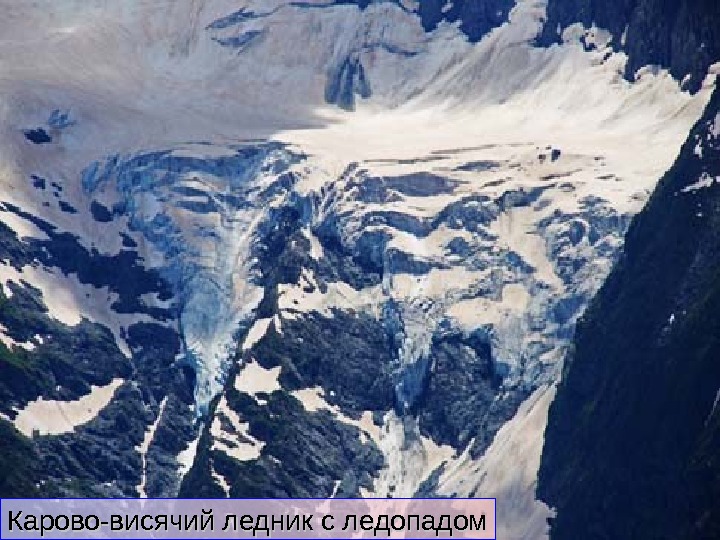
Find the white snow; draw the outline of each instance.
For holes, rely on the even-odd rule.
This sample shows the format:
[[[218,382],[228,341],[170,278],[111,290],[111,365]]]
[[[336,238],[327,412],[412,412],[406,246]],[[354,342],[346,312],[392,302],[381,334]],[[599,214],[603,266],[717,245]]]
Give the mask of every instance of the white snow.
[[[157,416],[153,422],[145,432],[143,440],[135,449],[140,453],[142,462],[142,470],[141,481],[137,488],[138,492],[140,498],[147,498],[146,488],[147,482],[147,452],[153,440],[155,432],[159,424],[167,402],[167,396],[161,401]]]
[[[381,427],[374,424],[371,411],[365,411],[359,420],[355,420],[343,414],[338,407],[327,404],[322,387],[312,387],[291,392],[293,396],[299,400],[307,411],[329,410],[339,422],[358,427],[360,440],[363,444],[369,439],[375,443],[385,457],[386,465],[380,472],[379,478],[375,480],[372,492],[361,488],[362,495],[366,497],[380,497],[390,495],[394,497],[412,497],[422,482],[433,471],[443,463],[452,459],[456,451],[449,446],[439,446],[430,439],[420,435],[416,419],[404,426],[404,420],[400,418],[392,411],[385,414]]]
[[[178,465],[178,472],[181,479],[185,476],[192,466],[195,458],[200,437],[203,431],[203,425],[200,425],[198,431],[199,432],[196,438],[189,442],[187,448],[180,452],[176,458]]]
[[[165,300],[161,300],[158,293],[146,293],[142,295],[141,294],[140,299],[143,304],[148,307],[155,307],[163,309],[169,309],[173,305],[174,301],[172,297]]]
[[[517,540],[536,540],[548,537],[547,518],[553,515],[553,511],[534,497],[544,438],[548,409],[555,395],[555,386],[546,386],[538,389],[522,405],[514,417],[499,430],[487,452],[477,461],[472,461],[466,453],[443,473],[440,483],[440,494],[460,497],[485,496],[498,497],[498,537],[511,538]]]
[[[122,335],[122,330],[137,322],[156,321],[147,315],[118,313],[110,307],[117,300],[117,294],[109,291],[107,287],[100,288],[80,283],[75,274],[65,275],[55,269],[50,269],[39,266],[26,265],[19,271],[8,264],[0,262],[0,281],[5,291],[8,291],[7,282],[12,281],[19,284],[24,281],[40,290],[43,301],[48,309],[49,316],[68,326],[75,326],[84,318],[103,325],[110,329],[120,350],[129,358],[130,350]]]
[[[712,416],[714,415],[717,408],[720,403],[720,387],[717,392],[710,412],[707,418],[706,419],[705,424],[706,426],[709,422]]]
[[[511,284],[503,287],[501,300],[496,301],[482,297],[477,297],[456,302],[448,309],[447,314],[456,319],[459,325],[469,331],[487,324],[499,324],[508,317],[519,317],[525,313],[529,302],[529,295],[526,289],[520,284]]]
[[[309,230],[305,229],[303,232],[310,242],[311,246],[310,251],[310,256],[314,259],[320,261],[324,256],[324,251],[322,246],[320,242],[316,236]]]
[[[8,330],[1,322],[0,324],[0,340],[8,349],[12,349],[14,347],[19,347],[28,351],[34,350],[36,346],[35,342],[42,343],[42,338],[37,335],[31,340],[24,342],[17,342],[11,337],[7,334]]]
[[[260,455],[265,443],[254,438],[249,433],[249,423],[242,421],[236,412],[229,407],[224,395],[217,407],[210,431],[213,438],[213,442],[212,449],[221,451],[233,458],[239,461],[247,461],[257,459]],[[231,423],[233,432],[224,431],[220,417],[221,416]]]
[[[341,481],[339,480],[335,480],[333,490],[329,498],[335,498],[337,494],[339,488],[341,484]]]
[[[220,486],[224,493],[226,498],[230,496],[230,486],[228,483],[226,478],[215,470],[214,465],[211,465],[211,475],[215,482]]]
[[[385,415],[377,444],[386,459],[386,467],[380,471],[379,478],[375,481],[372,492],[361,490],[364,497],[381,497],[390,495],[394,497],[412,497],[420,486],[421,482],[427,478],[431,472],[454,457],[455,451],[451,446],[439,446],[430,439],[420,435],[416,419],[400,419],[392,410]]]
[[[338,408],[330,406],[325,400],[323,396],[324,394],[322,387],[312,387],[308,388],[291,391],[291,395],[297,399],[302,403],[305,410],[309,412],[315,412],[323,409],[335,412],[339,412]]]
[[[19,239],[28,238],[32,238],[42,240],[47,240],[48,236],[32,222],[9,211],[3,211],[0,214],[0,221],[12,229],[17,234]]]
[[[253,324],[253,325],[248,332],[242,346],[242,350],[250,350],[265,334],[269,326],[273,319],[271,318],[266,318],[262,319],[257,319]]]
[[[297,313],[308,313],[314,311],[326,316],[331,316],[331,308],[352,309],[366,309],[376,305],[379,291],[377,288],[369,288],[358,290],[343,282],[333,282],[327,283],[327,291],[323,294],[311,270],[304,268],[298,284],[281,284],[278,288],[278,304],[283,318],[294,318]]]
[[[13,422],[16,428],[26,436],[31,437],[35,435],[57,435],[74,431],[76,427],[86,424],[97,416],[101,410],[109,404],[118,388],[124,383],[124,379],[115,379],[105,386],[92,386],[90,393],[74,401],[45,400],[41,397],[34,401],[28,403],[23,409],[19,410],[17,415]]]
[[[0,266],[0,280],[5,290],[9,290],[7,284],[12,281],[18,284],[24,281],[39,289],[42,295],[50,316],[65,325],[76,326],[82,319],[78,307],[78,297],[83,298],[83,291],[78,291],[83,286],[61,274],[57,275],[54,271],[36,266],[25,266],[19,271],[8,263],[3,262]],[[57,281],[64,281],[60,287]]]
[[[280,366],[268,369],[263,368],[260,364],[253,360],[245,364],[235,380],[234,386],[236,390],[254,396],[258,393],[271,393],[281,388],[278,379],[281,370]]]
[[[503,212],[498,220],[494,221],[491,231],[499,236],[503,244],[520,255],[527,262],[536,269],[539,279],[549,285],[554,289],[562,290],[563,286],[562,282],[555,273],[546,253],[547,249],[545,243],[541,237],[534,233],[534,220],[538,218],[537,212],[530,208],[524,207],[515,209],[509,212]]]
[[[716,182],[720,182],[720,178],[716,177],[712,177],[705,172],[703,172],[700,177],[697,181],[683,188],[680,192],[687,193],[692,193],[697,191],[701,189],[712,187]]]

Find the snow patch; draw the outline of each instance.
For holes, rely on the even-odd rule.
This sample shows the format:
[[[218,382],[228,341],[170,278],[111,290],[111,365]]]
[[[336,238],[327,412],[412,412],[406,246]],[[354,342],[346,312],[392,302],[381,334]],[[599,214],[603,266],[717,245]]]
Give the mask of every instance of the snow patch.
[[[322,246],[316,235],[309,230],[304,228],[303,232],[310,242],[310,256],[317,261],[321,260],[324,256],[324,251]]]
[[[343,414],[339,407],[331,405],[325,400],[323,388],[318,386],[292,391],[291,395],[300,401],[307,412],[316,412],[320,410],[326,410],[332,413],[338,421],[355,427],[359,429],[359,438],[361,443],[365,444],[368,440],[372,440],[377,444],[381,439],[381,432],[380,427],[374,424],[371,411],[364,411],[359,420],[351,418]]]
[[[0,214],[0,221],[14,231],[17,235],[19,239],[31,238],[41,240],[48,240],[49,238],[46,233],[30,221],[20,216],[13,212],[7,211],[3,211]]]
[[[0,322],[0,340],[8,349],[12,349],[14,347],[18,347],[23,349],[27,351],[33,351],[36,347],[36,343],[42,343],[42,339],[41,336],[37,335],[30,341],[22,342],[18,342],[8,335],[8,329]]]
[[[226,478],[215,470],[214,465],[211,465],[211,475],[215,482],[220,486],[224,493],[226,498],[230,496],[230,486],[228,483]]]
[[[473,461],[467,452],[444,472],[440,480],[439,493],[446,496],[467,497],[480,496],[495,497],[504,503],[498,506],[498,536],[520,540],[536,540],[548,537],[549,529],[546,519],[555,515],[544,503],[535,499],[535,494],[549,406],[555,395],[555,385],[540,387],[521,405],[515,416],[498,431],[491,445],[480,459]]]
[[[34,401],[28,403],[23,409],[19,410],[17,415],[13,422],[15,426],[20,432],[29,437],[36,435],[58,435],[72,432],[78,427],[91,421],[109,404],[118,388],[123,384],[124,379],[113,379],[107,386],[91,386],[90,393],[74,401],[46,400],[41,397]]]
[[[272,318],[265,318],[263,319],[257,319],[253,324],[253,325],[248,332],[242,346],[242,350],[250,350],[258,341],[264,337],[269,327],[273,320]]]
[[[322,292],[311,269],[303,268],[299,284],[279,284],[278,289],[278,305],[283,318],[294,319],[298,314],[316,312],[330,317],[332,308],[361,310],[366,309],[372,309],[377,303],[377,288],[369,288],[357,290],[344,282],[331,282],[326,284],[326,292]]]
[[[270,393],[281,389],[278,379],[282,368],[279,366],[268,369],[263,368],[260,364],[251,359],[242,369],[235,380],[234,388],[240,392],[246,393],[254,397],[259,393]]]
[[[144,435],[143,441],[135,449],[141,454],[142,466],[141,481],[137,488],[138,492],[140,498],[147,498],[146,488],[147,482],[147,452],[153,440],[155,432],[159,424],[167,402],[167,395],[160,404],[157,416],[153,423],[149,426]]]
[[[192,466],[196,455],[199,442],[204,426],[200,425],[198,430],[199,432],[196,438],[189,442],[187,447],[177,455],[176,460],[178,464],[178,472],[181,479],[185,476]]]
[[[76,326],[84,318],[107,327],[111,331],[120,350],[129,358],[131,352],[123,336],[123,330],[138,322],[151,322],[162,324],[146,314],[129,314],[116,312],[111,306],[118,298],[117,294],[104,287],[100,288],[80,283],[75,274],[65,275],[55,269],[26,265],[19,271],[9,264],[0,263],[0,281],[5,291],[8,291],[7,282],[12,281],[19,284],[25,282],[40,290],[44,304],[48,309],[48,315],[63,324],[69,326]]]
[[[213,438],[212,450],[218,450],[239,461],[248,461],[257,459],[260,455],[265,443],[254,438],[249,433],[250,426],[248,422],[243,422],[235,411],[231,409],[223,395],[217,407],[210,431]],[[230,431],[226,431],[220,416],[230,422],[231,426]]]
[[[361,493],[363,497],[386,496],[410,498],[414,496],[423,481],[442,464],[447,463],[455,456],[455,450],[449,446],[439,446],[430,439],[420,435],[417,419],[409,417],[399,418],[393,410],[385,415],[377,444],[385,458],[386,464],[375,481],[372,492],[362,489]]]
[[[697,181],[681,189],[681,193],[693,193],[699,190],[707,188],[712,187],[715,183],[720,182],[720,177],[713,177],[704,172]]]

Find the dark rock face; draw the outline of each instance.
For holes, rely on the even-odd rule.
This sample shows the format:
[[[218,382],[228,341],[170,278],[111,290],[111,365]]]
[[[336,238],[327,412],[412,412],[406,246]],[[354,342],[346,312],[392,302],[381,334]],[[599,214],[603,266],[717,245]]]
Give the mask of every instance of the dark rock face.
[[[96,221],[103,222],[108,222],[112,221],[113,217],[112,212],[103,205],[95,201],[92,201],[90,209],[93,217]]]
[[[454,23],[459,21],[460,28],[472,42],[478,41],[492,29],[506,22],[510,11],[514,5],[514,0],[455,0],[451,2],[444,0],[423,0],[418,3],[417,11],[425,31],[432,31],[443,21]],[[327,4],[314,4],[306,2],[292,2],[296,7],[317,8],[338,5],[356,5],[361,9],[365,9],[373,3],[386,2],[396,4],[404,9],[408,8],[399,0],[336,0]]]
[[[313,316],[283,325],[282,336],[276,332],[269,332],[253,351],[264,368],[283,367],[279,381],[283,388],[290,390],[320,386],[326,391],[330,404],[339,406],[351,415],[366,410],[387,410],[393,407],[394,395],[390,374],[393,361],[390,344],[384,328],[376,321],[365,315],[352,315],[338,310],[330,317]],[[314,336],[313,345],[309,347],[303,337]]]
[[[422,0],[415,9],[423,28],[429,32],[436,29],[441,22],[458,23],[460,29],[471,42],[476,42],[492,30],[506,22],[510,11],[514,5],[514,0],[456,0],[452,2],[445,0]],[[382,49],[388,52],[408,57],[415,55],[416,51],[408,51],[390,42],[381,41],[380,43],[368,43],[360,50],[356,50],[333,67],[328,74],[325,91],[326,103],[335,104],[346,110],[354,110],[356,99],[370,97],[372,93],[371,82],[365,72],[365,68],[360,58],[361,53]],[[391,3],[406,11],[412,9],[398,0],[337,0],[324,4],[318,4],[307,2],[291,2],[292,7],[307,9],[320,9],[340,5],[357,5],[359,9],[364,10],[374,3]],[[211,27],[216,29],[218,25],[237,24],[249,20],[252,14],[242,11],[217,20]],[[213,39],[224,45],[229,45],[226,40]]]
[[[47,132],[44,128],[37,128],[35,129],[30,129],[25,131],[24,134],[27,140],[35,144],[46,144],[52,142],[52,138]]]
[[[358,58],[347,58],[334,70],[328,74],[328,80],[326,84],[325,99],[328,103],[336,104],[340,107],[347,110],[353,110],[355,105],[355,96],[362,98],[369,98],[372,94],[370,84],[365,74],[365,70],[361,62]]]
[[[467,35],[469,40],[473,42],[478,41],[492,29],[506,22],[510,11],[514,5],[513,0],[456,0],[449,3],[450,9],[444,9],[448,2],[444,0],[424,0],[419,3],[418,11],[424,28],[429,31],[435,28],[442,21],[455,22],[460,20],[460,29]]]
[[[309,411],[290,393],[295,389],[316,386],[322,388],[328,402],[350,417],[359,417],[358,411],[372,409],[383,411],[392,407],[393,394],[389,371],[391,362],[383,329],[375,322],[363,317],[354,318],[338,312],[331,318],[317,316],[295,322],[284,321],[281,336],[273,327],[245,359],[255,357],[264,368],[281,367],[280,389],[262,396],[262,405],[249,395],[231,387],[224,390],[227,406],[249,424],[249,436],[266,442],[258,459],[239,462],[212,448],[212,439],[207,435],[201,440],[195,465],[184,481],[181,495],[224,495],[212,481],[211,468],[229,480],[231,497],[308,497],[331,496],[335,481],[339,482],[336,495],[357,497],[360,487],[372,488],[372,478],[383,465],[383,457],[372,443],[361,441],[358,428],[340,422],[327,410]]]
[[[717,135],[720,91],[716,90],[704,115],[692,131],[673,167],[668,171],[644,211],[634,219],[627,236],[624,255],[578,325],[574,354],[570,358],[549,415],[538,489],[539,496],[558,511],[552,526],[552,539],[649,538],[711,539],[720,537],[720,409],[717,405],[720,385],[720,281],[720,187],[716,181],[697,185],[698,180],[720,176],[720,142]]]
[[[25,437],[4,419],[0,419],[0,438],[4,451],[0,463],[3,478],[0,490],[3,496],[112,497],[137,496],[143,470],[147,473],[146,493],[159,496],[176,494],[178,487],[176,456],[195,435],[193,405],[194,372],[174,361],[181,347],[177,332],[159,323],[141,322],[129,325],[125,332],[132,354],[129,359],[120,351],[113,335],[108,328],[84,319],[76,326],[67,326],[49,316],[41,291],[24,281],[7,283],[7,292],[0,292],[0,319],[7,335],[18,343],[34,343],[30,350],[15,346],[9,348],[0,342],[0,413],[14,419],[19,409],[36,399],[72,401],[90,393],[93,386],[105,386],[118,378],[126,380],[95,418],[70,433]],[[172,317],[171,310],[143,307],[140,297],[149,291],[167,298],[172,296],[168,284],[154,272],[146,270],[138,261],[137,252],[123,251],[114,256],[102,255],[83,246],[78,238],[69,233],[58,233],[53,225],[6,203],[1,211],[31,220],[49,239],[21,239],[0,220],[0,253],[3,263],[18,269],[40,265],[77,278],[80,283],[107,288],[118,295],[118,301],[111,306],[119,312],[144,312],[162,322]],[[144,437],[148,426],[157,420],[156,434],[148,450],[144,467],[137,449]],[[159,419],[161,400],[166,405]]]
[[[459,448],[465,448],[473,437],[476,441],[471,450],[473,458],[480,457],[501,425],[510,419],[526,394],[522,391],[510,392],[502,399],[496,399],[501,387],[502,379],[494,362],[488,337],[480,330],[468,336],[456,331],[440,332],[434,337],[430,355],[431,369],[428,373],[424,388],[414,407],[419,412],[421,433],[430,435],[433,440]]]
[[[41,495],[37,485],[42,477],[41,465],[32,443],[15,430],[10,423],[0,420],[0,444],[4,450],[0,455],[0,492],[5,497],[37,497]]]
[[[720,59],[720,4],[714,0],[683,0],[672,2],[661,0],[550,0],[547,9],[547,21],[539,40],[539,44],[548,45],[559,41],[562,30],[573,23],[580,22],[588,27],[594,24],[611,32],[613,36],[612,46],[617,50],[624,50],[629,56],[625,76],[631,80],[638,69],[647,65],[658,65],[668,68],[676,79],[681,80],[687,75],[691,75],[686,87],[693,92],[698,90],[709,66]],[[624,44],[621,37],[625,34]]]

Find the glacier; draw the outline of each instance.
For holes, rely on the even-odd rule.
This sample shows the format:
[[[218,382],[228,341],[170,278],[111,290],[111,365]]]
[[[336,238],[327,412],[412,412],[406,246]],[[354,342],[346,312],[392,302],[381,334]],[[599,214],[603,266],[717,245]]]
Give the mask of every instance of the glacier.
[[[102,165],[96,162],[82,172],[82,186],[95,203],[112,201],[111,213],[128,217],[128,228],[136,232],[163,257],[159,268],[176,292],[179,329],[184,341],[185,360],[197,371],[196,403],[199,416],[206,414],[210,401],[222,388],[232,355],[236,332],[260,301],[258,287],[253,285],[251,266],[247,260],[248,246],[268,204],[276,197],[269,185],[295,162],[303,159],[284,150],[280,144],[212,147],[213,157],[196,157],[197,148],[177,148],[167,152],[152,152],[125,158],[113,156]]]
[[[72,293],[79,315],[109,327],[125,354],[136,355],[125,336],[134,322],[156,320],[176,332],[182,344],[175,361],[194,369],[193,434],[173,456],[180,477],[207,473],[206,484],[217,484],[221,497],[246,493],[229,471],[264,460],[262,471],[286,471],[266,415],[282,394],[284,411],[314,435],[319,432],[359,445],[354,463],[323,472],[318,493],[288,490],[291,495],[412,496],[418,494],[506,497],[514,503],[498,508],[511,538],[541,538],[551,511],[534,498],[544,424],[575,324],[621,252],[624,230],[646,201],[708,101],[716,79],[712,71],[698,93],[690,94],[663,69],[643,69],[632,83],[623,78],[627,55],[609,48],[610,34],[576,24],[564,32],[562,43],[545,49],[533,46],[545,16],[545,1],[517,0],[506,22],[472,43],[456,23],[442,22],[427,33],[411,2],[374,2],[363,8],[346,3],[218,0],[169,4],[136,0],[108,5],[76,3],[13,4],[1,26],[8,45],[0,55],[0,189],[2,200],[73,235],[89,250],[116,256],[133,243],[144,267],[157,271],[173,290],[169,297],[144,296],[141,305],[169,312],[123,313],[101,294]],[[376,400],[356,398],[344,383],[282,358],[271,366],[271,353],[305,345],[334,317],[388,361],[376,369],[383,386]],[[153,397],[144,428],[140,495],[176,495],[182,478],[162,494],[145,480],[153,434],[172,409],[162,395]],[[75,214],[39,196],[30,174],[56,182]],[[48,278],[67,290],[62,272],[32,267],[21,273],[45,292]],[[24,238],[42,235],[11,211],[3,221]],[[23,129],[45,126],[53,142],[34,146],[24,140]],[[464,388],[436,378],[442,368],[469,372]],[[3,287],[20,280],[17,270],[0,268]],[[293,264],[273,269],[281,255]]]

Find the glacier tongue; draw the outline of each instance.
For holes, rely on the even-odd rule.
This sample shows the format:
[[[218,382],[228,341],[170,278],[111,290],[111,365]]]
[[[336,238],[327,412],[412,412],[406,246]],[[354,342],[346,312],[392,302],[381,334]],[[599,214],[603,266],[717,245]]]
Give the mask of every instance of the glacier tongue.
[[[139,233],[163,259],[158,265],[162,275],[174,286],[178,299],[179,329],[183,340],[185,358],[196,370],[196,402],[198,415],[206,414],[209,403],[222,387],[236,348],[236,335],[241,324],[249,322],[249,316],[262,298],[262,289],[254,280],[250,248],[259,223],[266,217],[267,206],[283,196],[283,191],[274,191],[272,187],[279,177],[290,179],[286,172],[289,166],[302,159],[274,143],[252,145],[200,146],[147,153],[126,157],[114,156],[102,164],[93,163],[83,174],[83,184],[91,198],[114,201],[111,212],[129,217],[129,228]]]

